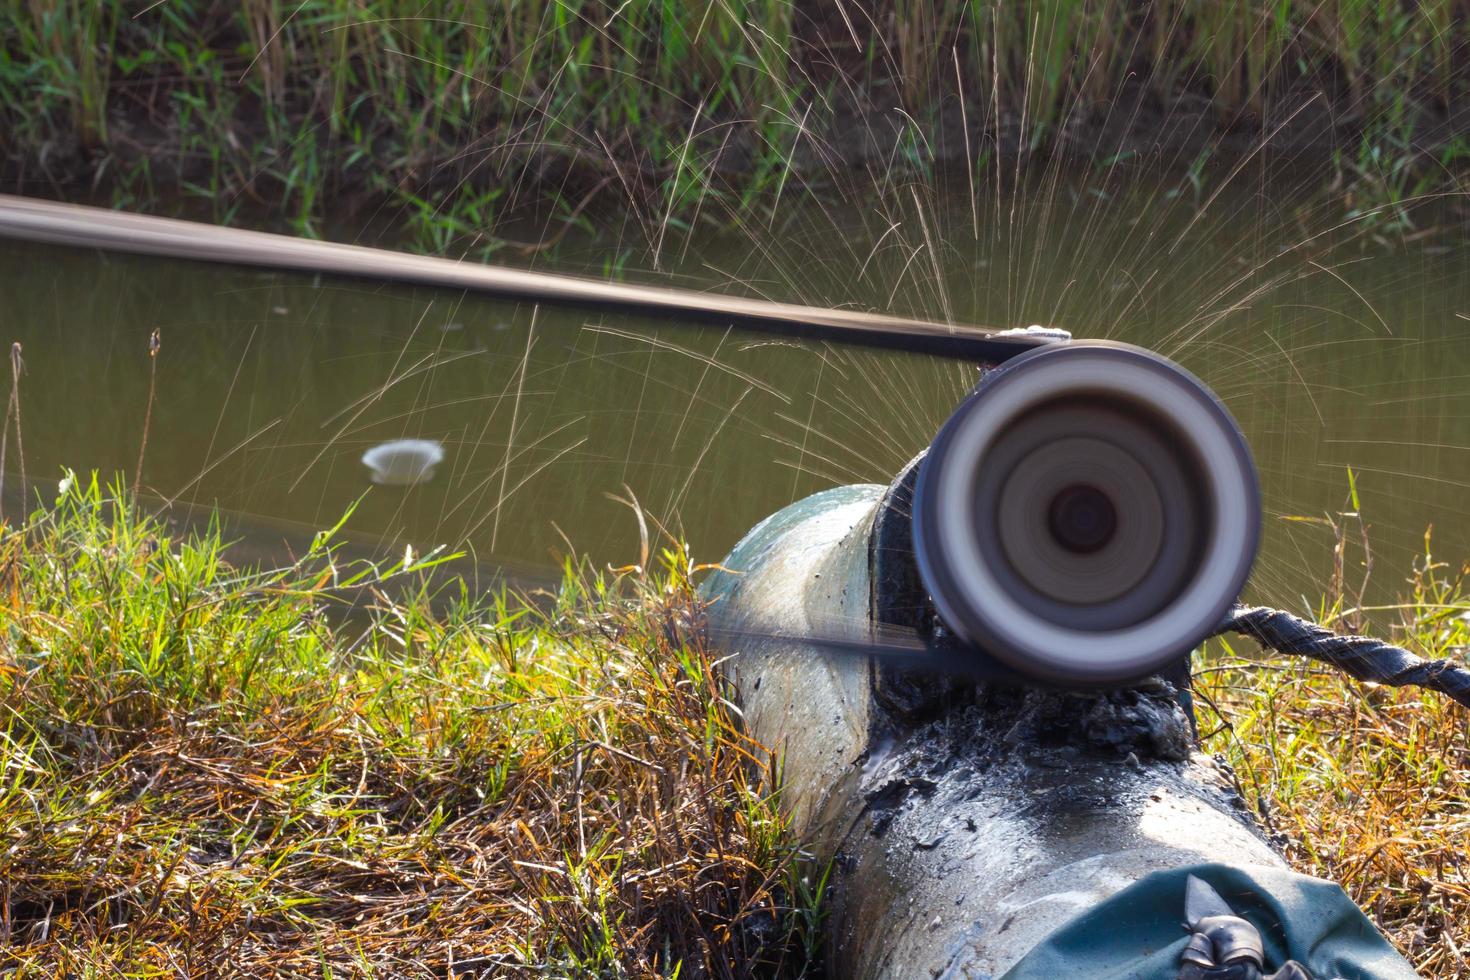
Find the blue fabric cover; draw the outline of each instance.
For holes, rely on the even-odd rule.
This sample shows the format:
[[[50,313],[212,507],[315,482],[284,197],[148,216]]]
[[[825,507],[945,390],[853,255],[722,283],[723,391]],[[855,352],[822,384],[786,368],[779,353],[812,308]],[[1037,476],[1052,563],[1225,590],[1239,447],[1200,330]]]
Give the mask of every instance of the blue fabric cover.
[[[1058,930],[1004,974],[1003,980],[1054,980],[1074,977],[1084,980],[1175,980],[1188,935],[1183,925],[1186,879],[1192,874],[1208,882],[1235,912],[1255,925],[1264,939],[1268,971],[1278,969],[1286,959],[1294,959],[1309,969],[1317,980],[1414,980],[1419,976],[1336,884],[1294,873],[1266,868],[1206,864],[1150,874]]]

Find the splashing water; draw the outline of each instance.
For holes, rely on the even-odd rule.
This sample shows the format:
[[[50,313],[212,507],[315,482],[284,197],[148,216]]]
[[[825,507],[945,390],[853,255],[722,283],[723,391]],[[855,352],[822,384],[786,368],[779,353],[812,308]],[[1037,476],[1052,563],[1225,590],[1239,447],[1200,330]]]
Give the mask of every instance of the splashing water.
[[[382,485],[409,486],[429,482],[434,476],[436,468],[446,458],[443,446],[435,441],[423,439],[397,439],[372,447],[362,455],[361,461],[371,472],[372,483]]]
[[[385,551],[467,546],[486,557],[541,565],[571,544],[597,561],[624,562],[638,535],[626,508],[607,497],[628,487],[654,517],[707,558],[719,557],[750,526],[791,499],[839,482],[885,482],[926,444],[975,377],[974,367],[907,354],[860,351],[638,319],[540,310],[510,304],[430,290],[315,281],[311,278],[0,245],[0,280],[12,285],[7,309],[28,354],[26,451],[31,472],[133,463],[148,390],[141,338],[161,326],[172,340],[161,360],[144,490],[256,515],[328,527],[362,495],[362,460],[382,483],[414,484],[414,494],[370,492],[353,515],[353,528],[380,537]],[[1379,572],[1374,588],[1387,600],[1434,523],[1437,552],[1453,559],[1470,554],[1464,491],[1470,443],[1470,349],[1458,341],[1470,301],[1455,251],[1362,249],[1354,230],[1262,195],[1221,193],[1207,209],[1149,187],[1100,189],[1092,176],[1071,174],[988,201],[926,189],[880,197],[870,212],[790,207],[778,225],[680,241],[677,281],[818,304],[845,302],[993,326],[1052,323],[1085,338],[1126,339],[1176,358],[1215,389],[1246,430],[1261,468],[1269,518],[1252,598],[1300,608],[1299,596],[1317,596],[1331,567],[1331,538],[1300,520],[1347,510],[1347,467],[1354,468]],[[596,238],[568,241],[560,263],[584,272],[609,246]],[[408,440],[437,446],[441,459],[411,454],[388,466],[375,451]]]

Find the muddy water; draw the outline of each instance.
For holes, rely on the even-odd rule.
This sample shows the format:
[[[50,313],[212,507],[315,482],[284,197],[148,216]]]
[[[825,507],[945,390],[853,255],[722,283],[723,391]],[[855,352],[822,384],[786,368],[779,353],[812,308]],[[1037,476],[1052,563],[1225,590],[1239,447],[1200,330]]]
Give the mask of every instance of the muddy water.
[[[553,311],[427,291],[0,243],[0,339],[24,344],[23,417],[27,475],[51,492],[63,466],[131,474],[138,459],[149,380],[147,337],[157,327],[164,338],[142,483],[162,498],[226,508],[258,551],[268,552],[285,527],[329,526],[356,504],[349,528],[387,553],[441,544],[470,549],[484,562],[543,567],[573,546],[599,563],[637,560],[637,521],[619,498],[631,496],[705,560],[718,559],[751,524],[799,496],[840,482],[885,481],[928,440],[971,379],[968,367],[911,356],[782,343],[733,331]],[[672,243],[649,229],[628,268],[679,281],[815,303],[852,302],[997,327],[1040,322],[1152,347],[1179,360],[1214,387],[1246,430],[1262,472],[1268,517],[1254,594],[1292,607],[1317,594],[1330,568],[1330,535],[1317,525],[1285,519],[1345,510],[1352,467],[1374,550],[1372,600],[1393,598],[1432,524],[1437,557],[1470,559],[1470,251],[1392,236],[1365,245],[1360,223],[1336,228],[1334,216],[1276,202],[1263,191],[1208,200],[1165,188],[1108,193],[1082,186],[993,200],[958,194],[938,205],[795,211],[778,226]],[[401,438],[437,440],[446,457],[426,484],[376,486],[360,456],[374,445]],[[560,267],[596,274],[608,250],[605,238],[563,249]],[[12,450],[6,484],[19,479]]]

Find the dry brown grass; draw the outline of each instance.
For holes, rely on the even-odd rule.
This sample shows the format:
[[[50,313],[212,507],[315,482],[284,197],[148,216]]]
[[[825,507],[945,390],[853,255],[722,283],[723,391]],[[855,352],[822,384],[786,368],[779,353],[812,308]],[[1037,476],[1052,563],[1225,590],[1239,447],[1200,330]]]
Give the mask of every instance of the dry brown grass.
[[[348,587],[370,588],[383,572],[337,568],[325,544],[288,569],[244,574],[225,563],[217,536],[177,541],[91,484],[73,488],[25,531],[0,534],[0,967],[19,977],[797,976],[812,970],[821,899],[770,800],[759,793],[765,755],[741,735],[706,653],[686,642],[695,610],[686,561],[672,553],[662,578],[572,576],[544,609],[455,606],[433,614],[425,597],[379,602],[366,621],[322,614]],[[1207,746],[1230,757],[1245,791],[1298,868],[1340,882],[1428,978],[1470,978],[1463,928],[1470,919],[1470,714],[1431,694],[1360,686],[1316,665],[1259,661],[1226,647],[1200,676],[1199,689],[1220,711]],[[1317,612],[1328,621],[1387,629],[1428,656],[1464,655],[1470,644],[1466,574],[1425,558],[1402,606],[1354,612],[1341,599]]]
[[[243,575],[222,561],[218,540],[172,542],[154,525],[130,521],[95,488],[78,490],[25,533],[0,537],[0,706],[4,712],[0,798],[0,965],[20,976],[680,976],[795,976],[804,971],[816,913],[772,805],[755,791],[761,756],[738,732],[705,654],[678,641],[693,598],[677,555],[666,578],[614,583],[573,575],[549,611],[459,608],[434,616],[423,601],[380,602],[369,623],[347,626],[320,613],[349,575],[321,548],[286,571]]]
[[[1259,661],[1238,641],[1215,651],[1219,658],[1198,677],[1198,687],[1219,708],[1219,717],[1203,712],[1202,728],[1219,725],[1206,746],[1225,755],[1235,767],[1245,793],[1299,870],[1340,882],[1425,977],[1470,979],[1470,712],[1440,696],[1411,689],[1365,687],[1325,667],[1303,662]],[[1387,635],[1427,657],[1466,657],[1470,652],[1470,598],[1465,589],[1470,566],[1457,569],[1430,559],[1427,554],[1415,570],[1404,603],[1391,609],[1357,610],[1337,600],[1318,612],[1327,623],[1356,623],[1366,634]]]

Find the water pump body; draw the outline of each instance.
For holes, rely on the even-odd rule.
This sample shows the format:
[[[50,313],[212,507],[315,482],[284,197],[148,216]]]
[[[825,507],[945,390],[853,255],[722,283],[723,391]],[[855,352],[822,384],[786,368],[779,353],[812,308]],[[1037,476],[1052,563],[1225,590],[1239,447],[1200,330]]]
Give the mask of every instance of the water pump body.
[[[1130,691],[1080,693],[1037,688],[999,687],[821,655],[770,634],[830,636],[843,628],[854,641],[867,638],[871,617],[906,609],[924,619],[934,612],[901,586],[903,554],[875,552],[873,531],[894,501],[890,487],[852,485],[809,497],[767,519],[740,543],[707,586],[712,626],[736,634],[768,634],[740,646],[731,670],[749,732],[782,756],[783,794],[798,835],[839,868],[830,908],[832,975],[845,977],[1000,976],[1053,930],[1150,872],[1218,860],[1285,868],[1253,823],[1216,763],[1191,752],[1191,726],[1173,688],[1165,682]]]
[[[823,656],[810,637],[861,643],[900,633],[921,639],[936,651],[994,657],[976,641],[993,635],[955,618],[935,597],[922,515],[926,461],[921,456],[889,485],[841,486],[798,501],[761,522],[738,544],[705,586],[711,632],[729,647],[728,666],[750,734],[780,757],[783,805],[820,865],[831,861],[828,971],[844,978],[1083,976],[1054,942],[1098,910],[1149,905],[1130,896],[1176,887],[1182,904],[1167,931],[1134,947],[1089,938],[1079,947],[1110,950],[1089,964],[1109,975],[1175,977],[1189,937],[1182,929],[1184,876],[1191,868],[1224,890],[1236,874],[1301,911],[1301,921],[1348,923],[1356,938],[1349,961],[1366,969],[1346,975],[1405,979],[1414,975],[1335,886],[1294,876],[1252,819],[1223,764],[1197,753],[1187,699],[1187,648],[1149,654],[1150,674],[1139,679],[1135,660],[1118,669],[1082,647],[1037,660],[1024,643],[1004,647],[1000,680],[894,667],[877,659]],[[1282,963],[1322,937],[1295,923],[1266,942]],[[1068,659],[1084,667],[1075,686],[1057,674]],[[1176,598],[1188,590],[1176,582],[1163,591]],[[1098,683],[1108,676],[1137,678],[1125,684]]]

